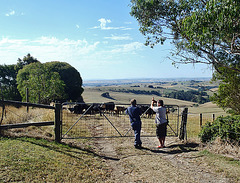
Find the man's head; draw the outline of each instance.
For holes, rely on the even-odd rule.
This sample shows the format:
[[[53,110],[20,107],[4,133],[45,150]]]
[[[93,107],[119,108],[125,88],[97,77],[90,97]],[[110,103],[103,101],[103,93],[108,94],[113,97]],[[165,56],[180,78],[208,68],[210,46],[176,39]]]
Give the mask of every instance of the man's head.
[[[136,99],[133,99],[130,101],[131,105],[136,106]]]
[[[163,100],[158,100],[157,103],[158,106],[163,106],[164,104]]]

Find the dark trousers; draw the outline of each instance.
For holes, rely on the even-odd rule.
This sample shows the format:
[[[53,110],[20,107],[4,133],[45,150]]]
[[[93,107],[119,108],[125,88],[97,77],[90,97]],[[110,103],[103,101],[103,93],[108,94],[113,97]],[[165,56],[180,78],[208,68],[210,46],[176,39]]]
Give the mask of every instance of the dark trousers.
[[[167,133],[167,124],[169,123],[164,123],[162,124],[156,125],[156,132],[157,138],[159,138],[166,137]]]
[[[135,139],[134,144],[135,146],[143,144],[142,143],[140,138],[141,128],[141,122],[132,122],[131,124],[132,128],[134,131]]]

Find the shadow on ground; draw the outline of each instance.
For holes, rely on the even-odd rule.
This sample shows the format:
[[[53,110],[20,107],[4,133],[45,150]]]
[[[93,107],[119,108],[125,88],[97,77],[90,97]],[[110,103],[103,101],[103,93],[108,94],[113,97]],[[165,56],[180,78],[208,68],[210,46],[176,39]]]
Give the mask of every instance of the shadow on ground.
[[[171,154],[177,154],[189,152],[195,151],[199,151],[197,149],[198,146],[199,148],[199,144],[197,143],[189,143],[185,144],[176,144],[168,146],[164,148],[153,148],[149,149],[151,148],[142,147],[141,149],[143,150],[147,150],[154,153]]]

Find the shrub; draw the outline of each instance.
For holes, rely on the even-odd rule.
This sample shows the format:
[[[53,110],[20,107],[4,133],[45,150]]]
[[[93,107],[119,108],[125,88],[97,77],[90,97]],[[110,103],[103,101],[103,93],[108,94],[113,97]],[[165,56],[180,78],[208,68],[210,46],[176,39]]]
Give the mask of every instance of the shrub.
[[[223,140],[227,140],[240,142],[240,115],[236,115],[234,116],[218,117],[213,123],[207,122],[202,128],[199,134],[199,136],[202,142],[206,142],[214,140],[216,137],[220,137]]]

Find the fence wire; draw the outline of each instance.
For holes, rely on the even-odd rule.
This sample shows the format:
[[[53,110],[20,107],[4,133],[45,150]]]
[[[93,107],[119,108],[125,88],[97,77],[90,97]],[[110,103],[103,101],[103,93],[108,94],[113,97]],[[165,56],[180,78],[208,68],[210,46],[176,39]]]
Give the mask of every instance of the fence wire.
[[[125,110],[117,111],[115,105],[115,110],[111,111],[106,111],[90,113],[91,112],[84,113],[84,111],[80,114],[75,114],[73,110],[69,111],[66,107],[63,107],[62,120],[62,130],[63,138],[67,139],[68,138],[97,138],[124,137],[133,137],[134,135],[133,131],[131,128],[130,123],[129,116],[125,114]],[[143,112],[143,115],[141,116],[142,126],[141,135],[142,137],[146,136],[156,136],[156,126],[154,121],[155,115],[149,115]],[[179,121],[179,110],[178,106],[169,106],[170,113],[168,115],[169,121],[168,132],[168,136],[178,135]],[[125,109],[130,105],[123,104],[116,105]],[[72,108],[74,106],[71,104]]]
[[[46,109],[34,107],[28,107],[28,111],[26,106],[16,105],[11,105],[1,104],[0,107],[1,120],[1,124],[0,125],[5,126],[4,130],[1,130],[1,134],[2,133],[6,135],[11,135],[11,134],[19,136],[40,136],[46,138],[53,137],[54,135],[53,127],[52,126],[48,127],[44,126],[45,127],[39,126],[37,127],[33,124],[41,122],[54,121],[54,110],[50,109]],[[20,125],[24,126],[26,124],[32,124],[32,126],[26,127],[17,127],[11,128],[15,125]]]

